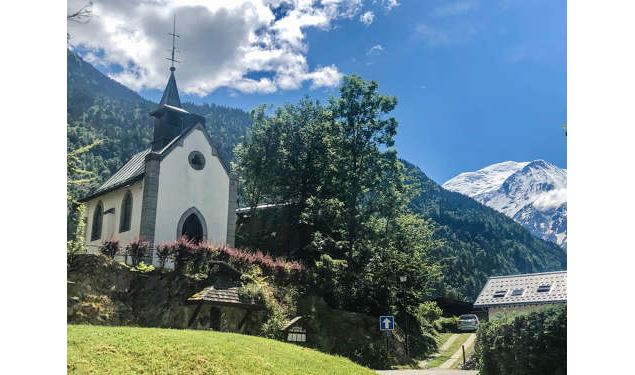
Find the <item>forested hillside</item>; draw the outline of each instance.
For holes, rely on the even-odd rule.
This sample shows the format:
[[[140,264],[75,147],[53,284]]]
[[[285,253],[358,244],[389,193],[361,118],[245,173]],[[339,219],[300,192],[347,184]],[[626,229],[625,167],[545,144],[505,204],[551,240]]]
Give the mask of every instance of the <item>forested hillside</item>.
[[[95,139],[103,142],[85,155],[85,168],[96,173],[97,177],[92,184],[84,186],[80,191],[71,192],[76,196],[82,194],[101,182],[117,170],[135,153],[142,150],[150,145],[152,133],[152,123],[149,114],[157,104],[144,99],[131,90],[104,75],[73,52],[67,51],[67,120],[68,124],[67,147],[71,150],[92,143]],[[190,103],[184,103],[185,110],[205,116],[207,128],[220,155],[228,164],[231,159],[234,146],[242,141],[251,122],[251,117],[247,112],[237,109],[214,105],[197,105]],[[169,76],[166,68],[166,83]]]
[[[420,192],[410,204],[411,209],[433,220],[436,225],[436,237],[442,240],[443,245],[435,251],[435,255],[446,271],[443,274],[446,295],[472,299],[476,298],[488,276],[560,270],[566,268],[566,255],[560,247],[553,243],[541,240],[508,217],[461,194],[449,191],[444,189],[428,177],[415,165],[403,161],[413,179],[420,188]]]

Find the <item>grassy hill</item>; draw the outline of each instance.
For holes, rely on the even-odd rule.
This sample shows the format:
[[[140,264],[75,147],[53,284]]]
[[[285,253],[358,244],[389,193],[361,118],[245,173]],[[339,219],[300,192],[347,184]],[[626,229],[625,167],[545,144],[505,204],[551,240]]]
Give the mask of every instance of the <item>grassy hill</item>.
[[[69,374],[95,374],[99,373],[122,374],[372,374],[375,372],[357,365],[345,358],[333,356],[298,346],[258,337],[219,332],[149,328],[68,325],[68,361],[67,368]]]

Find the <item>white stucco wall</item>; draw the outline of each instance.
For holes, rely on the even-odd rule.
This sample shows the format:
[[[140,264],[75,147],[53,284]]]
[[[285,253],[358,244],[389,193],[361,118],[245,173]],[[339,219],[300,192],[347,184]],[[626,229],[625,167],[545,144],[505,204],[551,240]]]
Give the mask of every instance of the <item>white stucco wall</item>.
[[[131,185],[112,191],[86,202],[86,206],[87,220],[85,236],[89,253],[98,253],[99,246],[108,238],[119,239],[122,249],[131,241],[137,239],[139,235],[141,214],[141,207],[143,188],[143,184],[141,180]],[[119,233],[119,228],[121,216],[121,211],[123,199],[128,190],[131,191],[133,200],[132,209],[131,226],[129,231]],[[103,219],[101,238],[91,242],[93,219],[94,212],[100,200],[103,206],[104,212],[112,208],[115,210],[114,214],[104,214]]]
[[[207,226],[207,241],[211,243],[226,243],[229,188],[230,180],[218,157],[212,153],[212,148],[203,132],[198,129],[194,129],[173,149],[162,160],[160,166],[156,222],[155,227],[155,244],[177,239],[177,229],[180,218],[191,207],[198,209],[203,216]],[[202,153],[205,159],[205,167],[201,170],[196,170],[189,165],[188,156],[193,151],[198,151]]]

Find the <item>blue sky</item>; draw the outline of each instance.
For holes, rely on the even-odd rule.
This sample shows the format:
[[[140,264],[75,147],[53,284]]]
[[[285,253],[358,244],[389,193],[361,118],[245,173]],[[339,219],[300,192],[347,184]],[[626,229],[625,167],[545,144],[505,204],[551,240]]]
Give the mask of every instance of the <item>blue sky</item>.
[[[460,172],[478,169],[490,164],[507,160],[524,161],[542,158],[566,169],[566,138],[561,127],[566,121],[566,5],[564,1],[544,0],[488,1],[480,0],[446,1],[429,1],[401,0],[398,6],[387,8],[382,0],[367,2],[353,15],[331,19],[328,27],[303,27],[303,42],[300,51],[306,59],[308,72],[331,66],[342,74],[359,74],[364,78],[378,81],[381,91],[398,97],[398,106],[393,113],[400,125],[396,143],[400,156],[418,165],[437,182],[442,183]],[[185,99],[197,102],[212,102],[248,110],[261,103],[275,105],[296,101],[306,94],[321,100],[336,92],[335,87],[324,86],[313,89],[311,81],[305,79],[294,89],[277,89],[271,93],[221,87],[203,95],[183,95]],[[256,80],[275,76],[275,72],[248,72],[245,77]],[[162,90],[141,88],[141,94],[156,101]],[[372,24],[362,23],[359,18],[366,12],[373,12]],[[185,60],[177,69],[177,78],[189,68]],[[105,65],[99,69],[114,71],[117,67]],[[163,75],[167,78],[167,64]]]

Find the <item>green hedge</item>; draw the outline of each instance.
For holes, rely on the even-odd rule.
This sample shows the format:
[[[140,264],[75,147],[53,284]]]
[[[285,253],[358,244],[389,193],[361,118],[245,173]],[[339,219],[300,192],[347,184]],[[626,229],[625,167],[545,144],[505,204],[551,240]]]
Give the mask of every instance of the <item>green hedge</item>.
[[[476,349],[475,353],[481,375],[566,375],[566,344],[567,330],[566,305],[560,305],[524,314],[492,321],[482,324],[477,334]]]
[[[443,333],[454,333],[458,332],[457,323],[458,325],[458,317],[454,316],[452,317],[444,317],[437,319],[434,323],[435,331]]]

